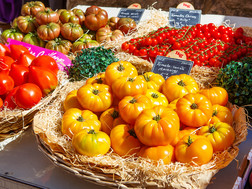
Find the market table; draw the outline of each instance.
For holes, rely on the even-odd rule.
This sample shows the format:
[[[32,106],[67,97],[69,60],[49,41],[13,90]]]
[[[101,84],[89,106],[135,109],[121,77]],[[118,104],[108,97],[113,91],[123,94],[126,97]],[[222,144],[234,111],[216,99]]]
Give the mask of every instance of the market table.
[[[8,144],[0,153],[0,188],[38,188],[67,189],[72,188],[76,189],[83,188],[92,188],[96,189],[104,187],[86,181],[72,174],[53,164],[43,153],[38,150],[38,145],[31,127],[26,132],[22,133],[16,140]],[[247,140],[240,144],[240,151],[236,159],[231,162],[227,167],[219,171],[214,177],[211,184],[206,189],[213,189],[232,188],[238,174],[238,163],[240,163],[245,155],[249,152],[252,147],[252,132],[250,129],[248,132]],[[202,15],[201,22],[203,24],[212,22],[218,25],[222,24],[225,21],[230,24],[235,24],[236,27],[244,26],[248,26],[252,27],[252,18],[237,17],[233,16],[213,15]],[[110,17],[117,15],[120,9],[121,8],[107,8]],[[148,11],[146,11],[142,18],[143,20],[148,18]],[[77,8],[85,9],[85,5]]]

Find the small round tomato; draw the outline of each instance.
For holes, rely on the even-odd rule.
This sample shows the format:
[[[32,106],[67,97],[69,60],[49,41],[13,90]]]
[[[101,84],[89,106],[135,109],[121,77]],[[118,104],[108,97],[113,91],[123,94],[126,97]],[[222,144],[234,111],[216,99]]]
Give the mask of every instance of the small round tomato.
[[[74,108],[83,109],[77,98],[77,91],[79,90],[75,89],[77,90],[73,90],[68,93],[63,103],[63,107],[64,111],[66,111],[71,108]]]
[[[204,126],[199,129],[198,134],[198,135],[202,135],[208,139],[211,143],[213,147],[213,151],[215,152],[218,151],[222,151],[226,149],[232,145],[235,139],[235,132],[233,128],[228,124],[223,122],[218,122],[218,123],[207,125],[209,126]]]
[[[199,165],[205,164],[209,162],[212,158],[213,154],[213,149],[212,145],[209,140],[205,137],[196,135],[189,135],[185,136],[179,141],[175,147],[175,154],[176,160],[182,163],[191,163],[191,164],[195,163]]]
[[[145,146],[140,149],[139,156],[150,159],[156,161],[160,161],[161,159],[164,164],[168,164],[175,161],[174,147],[171,145],[167,145],[165,146],[154,146],[156,147]]]
[[[74,135],[83,130],[92,130],[99,131],[101,127],[101,124],[99,120],[98,119],[97,115],[92,112],[88,110],[81,110],[77,108],[70,108],[64,113],[62,118],[61,129],[62,133],[68,135],[71,139],[73,136]]]
[[[139,151],[141,147],[141,142],[138,140],[133,128],[130,125],[126,124],[122,124],[115,126],[111,131],[110,136],[111,142],[111,146],[115,152],[121,156],[125,156],[136,155]]]
[[[151,72],[146,72],[141,76],[146,80],[147,84],[147,88],[149,89],[153,89],[158,91],[161,92],[162,86],[165,81],[165,80],[162,75]]]
[[[170,102],[176,99],[180,98],[189,93],[195,93],[199,91],[199,88],[197,82],[190,76],[186,74],[182,74],[178,75],[174,75],[168,78],[164,83],[162,89],[163,94],[167,97],[168,101]]]
[[[73,146],[77,152],[83,155],[92,156],[104,155],[105,154],[109,151],[111,142],[109,136],[105,133],[101,131],[97,131],[97,132],[93,130],[87,131],[88,130],[83,130],[74,135],[72,142]]]
[[[0,73],[0,95],[2,95],[7,93],[13,89],[14,87],[14,82],[12,78],[10,76],[3,73]]]
[[[111,130],[116,126],[120,124],[122,124],[126,123],[121,117],[119,111],[117,107],[113,107],[106,110],[100,115],[100,119],[99,119],[101,123],[101,130],[109,135],[110,135]]]
[[[148,109],[143,110],[142,112],[137,118],[135,122],[134,127],[136,134],[139,140],[144,144],[148,146],[154,146],[167,145],[171,143],[175,138],[177,134],[179,131],[180,125],[179,118],[176,112],[171,109],[167,108],[163,106],[155,106],[154,108]]]
[[[205,89],[201,90],[199,93],[204,95],[211,101],[212,105],[218,104],[224,106],[227,104],[228,100],[228,94],[226,90],[224,88],[220,87],[211,87],[213,88]]]
[[[94,83],[96,84],[87,84],[78,89],[77,94],[77,98],[80,103],[84,109],[86,109],[90,110],[94,112],[102,112],[106,110],[111,106],[113,102],[113,98],[112,93],[110,86],[104,84],[100,84]]]
[[[146,94],[147,88],[147,83],[144,79],[143,77],[139,76],[131,77],[133,76],[123,76],[119,78],[112,83],[112,90],[116,97],[120,99],[124,98],[126,96],[133,96],[139,94]]]
[[[227,124],[232,125],[233,121],[233,118],[232,113],[227,107],[216,104],[217,105],[213,105],[213,112],[212,116],[209,121],[209,123],[214,124],[212,123],[222,122],[229,123]]]
[[[16,92],[15,97],[15,101],[17,105],[19,108],[28,109],[32,108],[34,106],[39,103],[42,97],[42,93],[39,87],[36,85],[32,83],[27,83],[20,85]]]
[[[43,67],[47,68],[54,72],[56,76],[59,70],[59,68],[55,59],[47,55],[41,55],[43,56],[39,56],[34,59],[31,63],[32,66]]]
[[[199,127],[204,125],[207,124],[208,120],[211,118],[213,110],[211,102],[203,95],[196,93],[197,94],[190,93],[179,99],[177,103],[176,104],[176,111],[182,123],[188,126],[195,127]]]
[[[147,89],[146,95],[151,101],[153,105],[153,106],[162,105],[166,107],[168,106],[168,101],[166,97],[161,93],[153,89]]]
[[[111,86],[113,82],[119,78],[119,77],[124,76],[131,76],[133,77],[138,75],[138,73],[136,67],[131,64],[130,62],[124,61],[120,61],[112,63],[108,66],[107,67],[105,73],[105,79],[107,84]]]
[[[127,96],[122,99],[119,103],[118,105],[119,111],[121,116],[124,121],[130,124],[134,124],[138,116],[143,110],[148,108],[152,108],[153,105],[152,105],[151,101],[147,96],[139,94],[140,95],[131,96]]]

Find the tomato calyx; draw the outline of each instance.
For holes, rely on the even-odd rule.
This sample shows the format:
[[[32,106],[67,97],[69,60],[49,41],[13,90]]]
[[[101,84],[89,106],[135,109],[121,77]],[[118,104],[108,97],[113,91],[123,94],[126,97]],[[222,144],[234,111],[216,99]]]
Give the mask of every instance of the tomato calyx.
[[[103,81],[101,77],[95,79],[98,85],[99,84],[103,84]]]
[[[184,82],[181,80],[178,82],[178,85],[183,87],[186,86]]]
[[[88,134],[96,134],[95,130],[91,129],[92,130],[88,131]]]
[[[212,116],[213,117],[217,115],[219,113],[215,110],[214,109]]]
[[[128,102],[132,104],[133,104],[137,102],[137,101],[134,97]]]
[[[156,99],[160,96],[156,93],[153,93],[152,92],[151,97]]]
[[[126,81],[133,82],[134,82],[134,78],[128,78],[128,80]]]
[[[217,130],[215,126],[211,126],[209,129],[210,134],[211,133],[214,133],[216,130],[217,132]]]
[[[192,103],[190,107],[192,108],[190,109],[197,109],[198,107],[198,105],[196,103]]]
[[[82,116],[79,116],[77,119],[77,121],[82,122],[86,121],[85,120]]]
[[[117,68],[118,71],[124,71],[125,69],[125,67],[121,64],[119,64],[119,66]]]
[[[154,115],[153,120],[154,120],[158,122],[161,118],[161,116],[159,114],[155,116]]]
[[[110,114],[113,119],[115,119],[119,117],[119,112],[115,110],[114,110],[112,114]]]
[[[96,89],[93,89],[92,93],[95,95],[98,95],[100,91]]]
[[[132,136],[137,139],[137,136],[134,130],[135,129],[132,129],[128,130],[128,133]]]
[[[148,82],[150,81],[150,75],[149,77],[146,73],[146,75],[143,75],[145,80]]]
[[[186,145],[187,143],[188,147],[193,143],[193,141],[191,137],[192,136],[188,136],[188,139]]]

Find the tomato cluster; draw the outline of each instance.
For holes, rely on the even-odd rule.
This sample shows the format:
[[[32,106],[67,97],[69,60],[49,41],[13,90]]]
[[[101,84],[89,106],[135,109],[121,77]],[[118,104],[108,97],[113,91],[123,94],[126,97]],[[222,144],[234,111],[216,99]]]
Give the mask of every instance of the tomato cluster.
[[[31,54],[27,48],[21,45],[10,45],[10,49],[6,46],[0,43],[0,109],[4,108],[12,110],[16,108],[27,109],[31,108],[40,102],[41,98],[45,96],[55,89],[58,83],[57,73],[59,69],[57,63],[52,57],[45,55],[37,57]]]
[[[235,32],[231,27],[226,27],[222,25],[218,27],[212,23],[203,25],[199,24],[192,26],[185,26],[180,29],[172,28],[168,27],[163,27],[144,36],[132,39],[128,41],[123,43],[121,47],[123,51],[127,52],[134,55],[153,62],[154,62],[157,55],[165,56],[173,50],[179,50],[183,51],[186,55],[188,60],[194,61],[194,65],[205,66],[209,66],[220,67],[225,65],[232,60],[236,60],[241,57],[245,56],[248,51],[251,51],[252,38],[244,36],[242,28],[238,28]]]
[[[225,150],[231,146],[235,139],[235,133],[232,127],[233,119],[231,111],[226,106],[228,99],[228,95],[225,89],[218,87],[200,90],[197,83],[191,76],[184,74],[172,76],[165,80],[161,75],[151,72],[147,72],[142,75],[138,75],[136,68],[130,63],[125,61],[120,61],[112,63],[108,66],[105,72],[88,79],[84,85],[77,89],[70,92],[66,97],[63,103],[64,111],[61,128],[63,134],[72,139],[72,143],[77,152],[84,155],[93,156],[106,154],[109,150],[108,145],[110,145],[114,152],[121,156],[139,156],[157,161],[161,159],[166,164],[177,161],[184,163],[195,163],[199,165],[207,163],[211,160],[214,152]],[[97,148],[97,141],[103,143]],[[218,140],[214,137],[217,136]]]

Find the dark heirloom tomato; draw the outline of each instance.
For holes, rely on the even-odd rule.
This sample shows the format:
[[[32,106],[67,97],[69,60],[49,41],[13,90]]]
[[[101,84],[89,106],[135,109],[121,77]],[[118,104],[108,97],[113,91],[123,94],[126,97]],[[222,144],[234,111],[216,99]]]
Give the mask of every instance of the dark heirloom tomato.
[[[39,103],[42,97],[42,93],[39,87],[36,85],[32,83],[26,83],[24,84],[19,86],[17,90],[14,98],[16,103],[19,108],[28,109],[32,108],[34,106]]]
[[[120,18],[117,23],[116,25],[116,29],[117,29],[121,30],[124,34],[128,34],[129,32],[133,32],[136,28],[136,22],[131,18]]]
[[[101,7],[95,6],[91,6],[86,9],[85,16],[85,26],[89,29],[93,31],[95,31],[102,27],[106,25],[108,20],[108,15],[106,11],[106,10],[99,8]]]
[[[71,40],[69,41],[74,41],[81,37],[83,34],[83,28],[82,30],[81,25],[72,23],[66,23],[61,26],[61,35],[66,39]]]
[[[68,23],[70,18],[74,16],[74,15],[73,11],[69,10],[62,10],[59,15],[59,18],[62,24]]]
[[[36,16],[36,13],[40,11],[44,10],[45,6],[44,5],[41,1],[31,1],[26,3],[22,6],[21,11],[21,15],[26,16],[24,15],[29,15]]]
[[[124,38],[124,37],[123,33],[119,30],[110,31],[112,30],[110,28],[107,24],[105,27],[101,27],[101,28],[97,30],[96,35],[96,40],[99,42],[107,42],[114,41]]]
[[[72,46],[72,43],[71,42],[67,40],[63,40],[60,38],[56,38],[56,39],[49,41],[45,46],[45,48],[52,50],[58,51],[64,54],[68,54],[69,53]]]
[[[115,30],[116,29],[116,25],[120,18],[118,17],[112,17],[108,20],[108,24],[111,29],[111,30]]]
[[[12,78],[10,76],[3,73],[0,73],[0,95],[2,95],[7,93],[13,89],[14,87],[14,82]]]
[[[8,38],[13,39],[18,41],[22,41],[24,36],[22,32],[21,33],[18,29],[12,28],[10,29],[8,29],[4,30],[1,36],[4,43],[6,43]]]
[[[59,14],[51,9],[51,8],[48,7],[46,8],[42,11],[39,11],[36,15],[36,20],[39,25],[42,25],[47,24],[51,22],[57,23],[59,20]]]
[[[64,25],[64,23],[68,23],[69,22],[78,24],[82,25],[84,24],[85,16],[84,12],[80,9],[75,9],[71,10],[62,10],[60,13],[60,20]]]
[[[34,84],[38,85],[42,92],[43,96],[43,97],[47,95],[49,93],[55,89],[58,84],[58,80],[56,74],[55,76],[54,72],[49,69],[43,67],[31,66],[29,68],[29,73],[28,80],[30,83],[34,83]]]
[[[21,32],[22,31],[23,33],[27,33],[35,31],[37,27],[37,23],[35,18],[31,16],[19,16],[17,19],[17,25]]]
[[[44,25],[39,26],[37,29],[37,33],[40,39],[41,38],[43,40],[52,40],[58,37],[59,37],[60,33],[60,25],[56,23],[51,22],[51,23]]]
[[[51,70],[55,73],[56,76],[57,74],[59,69],[56,60],[51,57],[47,55],[44,55],[40,56],[36,58],[32,61],[31,66],[34,66],[43,67],[47,68]]]
[[[78,24],[83,25],[85,20],[85,16],[84,12],[80,9],[75,8],[75,9],[72,10],[75,15],[75,17],[79,18],[78,19],[79,24],[78,22]],[[70,17],[70,22],[72,22],[71,18]]]
[[[9,76],[11,76],[14,82],[14,86],[18,86],[27,82],[28,80],[28,78],[29,68],[23,65],[19,65],[14,63],[13,65],[12,63],[11,69],[9,73]]]
[[[26,34],[23,39],[22,41],[26,43],[30,43],[29,44],[41,47],[44,47],[45,46],[45,42],[41,39],[38,37],[37,33],[33,33],[29,32],[31,33]]]

